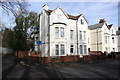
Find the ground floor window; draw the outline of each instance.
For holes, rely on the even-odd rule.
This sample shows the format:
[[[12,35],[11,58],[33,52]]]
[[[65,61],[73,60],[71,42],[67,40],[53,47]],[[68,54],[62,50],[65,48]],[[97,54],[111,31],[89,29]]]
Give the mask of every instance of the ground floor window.
[[[115,52],[115,48],[113,48],[113,52]]]
[[[55,45],[55,54],[58,55],[64,55],[65,53],[65,48],[64,44],[60,44],[62,45]]]
[[[84,54],[88,53],[87,52],[87,49],[85,44],[84,46]]]
[[[71,45],[70,46],[70,53],[74,54],[73,53],[73,47],[75,46]]]
[[[80,45],[80,54],[87,54],[87,46],[85,45]]]
[[[83,45],[80,45],[80,54],[83,54]]]
[[[61,45],[61,55],[64,55],[65,51],[64,45],[62,43]]]
[[[55,51],[56,55],[59,55],[59,45],[55,45]]]

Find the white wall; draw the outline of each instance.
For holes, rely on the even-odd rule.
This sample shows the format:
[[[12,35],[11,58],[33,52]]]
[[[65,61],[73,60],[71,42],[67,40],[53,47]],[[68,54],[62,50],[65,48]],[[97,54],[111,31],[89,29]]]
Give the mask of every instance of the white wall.
[[[120,35],[118,35],[118,50],[120,53]]]

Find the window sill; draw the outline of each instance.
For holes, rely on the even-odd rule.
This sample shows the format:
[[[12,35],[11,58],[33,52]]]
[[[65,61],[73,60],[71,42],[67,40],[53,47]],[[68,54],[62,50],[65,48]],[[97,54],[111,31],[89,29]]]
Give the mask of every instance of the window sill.
[[[59,37],[61,38],[57,37],[59,38],[53,38],[56,39],[67,39],[64,37]]]

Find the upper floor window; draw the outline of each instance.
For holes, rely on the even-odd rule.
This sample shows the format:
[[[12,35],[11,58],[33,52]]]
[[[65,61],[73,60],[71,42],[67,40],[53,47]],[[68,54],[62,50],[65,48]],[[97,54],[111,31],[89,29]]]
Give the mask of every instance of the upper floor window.
[[[86,39],[86,31],[83,31],[83,35],[85,41]]]
[[[107,43],[107,36],[105,36],[105,43]]]
[[[58,16],[57,19],[58,17],[58,21],[62,21],[62,15],[60,14],[56,15]]]
[[[79,31],[79,39],[82,40],[82,31]]]
[[[84,24],[84,22],[81,18],[80,22],[81,20],[81,24]]]
[[[64,37],[64,28],[62,27],[55,27],[55,37]]]
[[[64,37],[64,28],[62,26],[60,29],[61,31],[61,35],[60,33],[61,37]]]
[[[112,28],[112,32],[113,34],[113,30]]]
[[[70,30],[70,38],[73,39],[73,36],[74,30]]]
[[[73,47],[75,46],[71,45],[70,46],[70,53],[73,53]]]
[[[115,43],[115,40],[113,36],[112,38],[112,42]]]
[[[59,27],[55,27],[55,36],[58,37],[59,37]]]
[[[108,44],[110,41],[110,37],[108,35]]]

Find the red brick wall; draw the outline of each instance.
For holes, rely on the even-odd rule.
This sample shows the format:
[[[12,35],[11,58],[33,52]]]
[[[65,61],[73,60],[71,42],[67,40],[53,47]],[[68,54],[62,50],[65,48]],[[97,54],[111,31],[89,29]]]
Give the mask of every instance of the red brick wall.
[[[41,57],[41,63],[52,63],[65,62],[70,62],[79,61],[79,56],[78,55],[76,56],[59,56],[53,59],[54,58],[48,57]]]
[[[104,54],[100,51],[91,51],[90,50],[89,55],[99,55]]]
[[[106,54],[102,54],[98,55],[100,54],[95,55],[91,54],[93,55],[87,55],[83,56],[83,60],[86,61],[97,60],[101,59],[105,59],[106,58]]]

